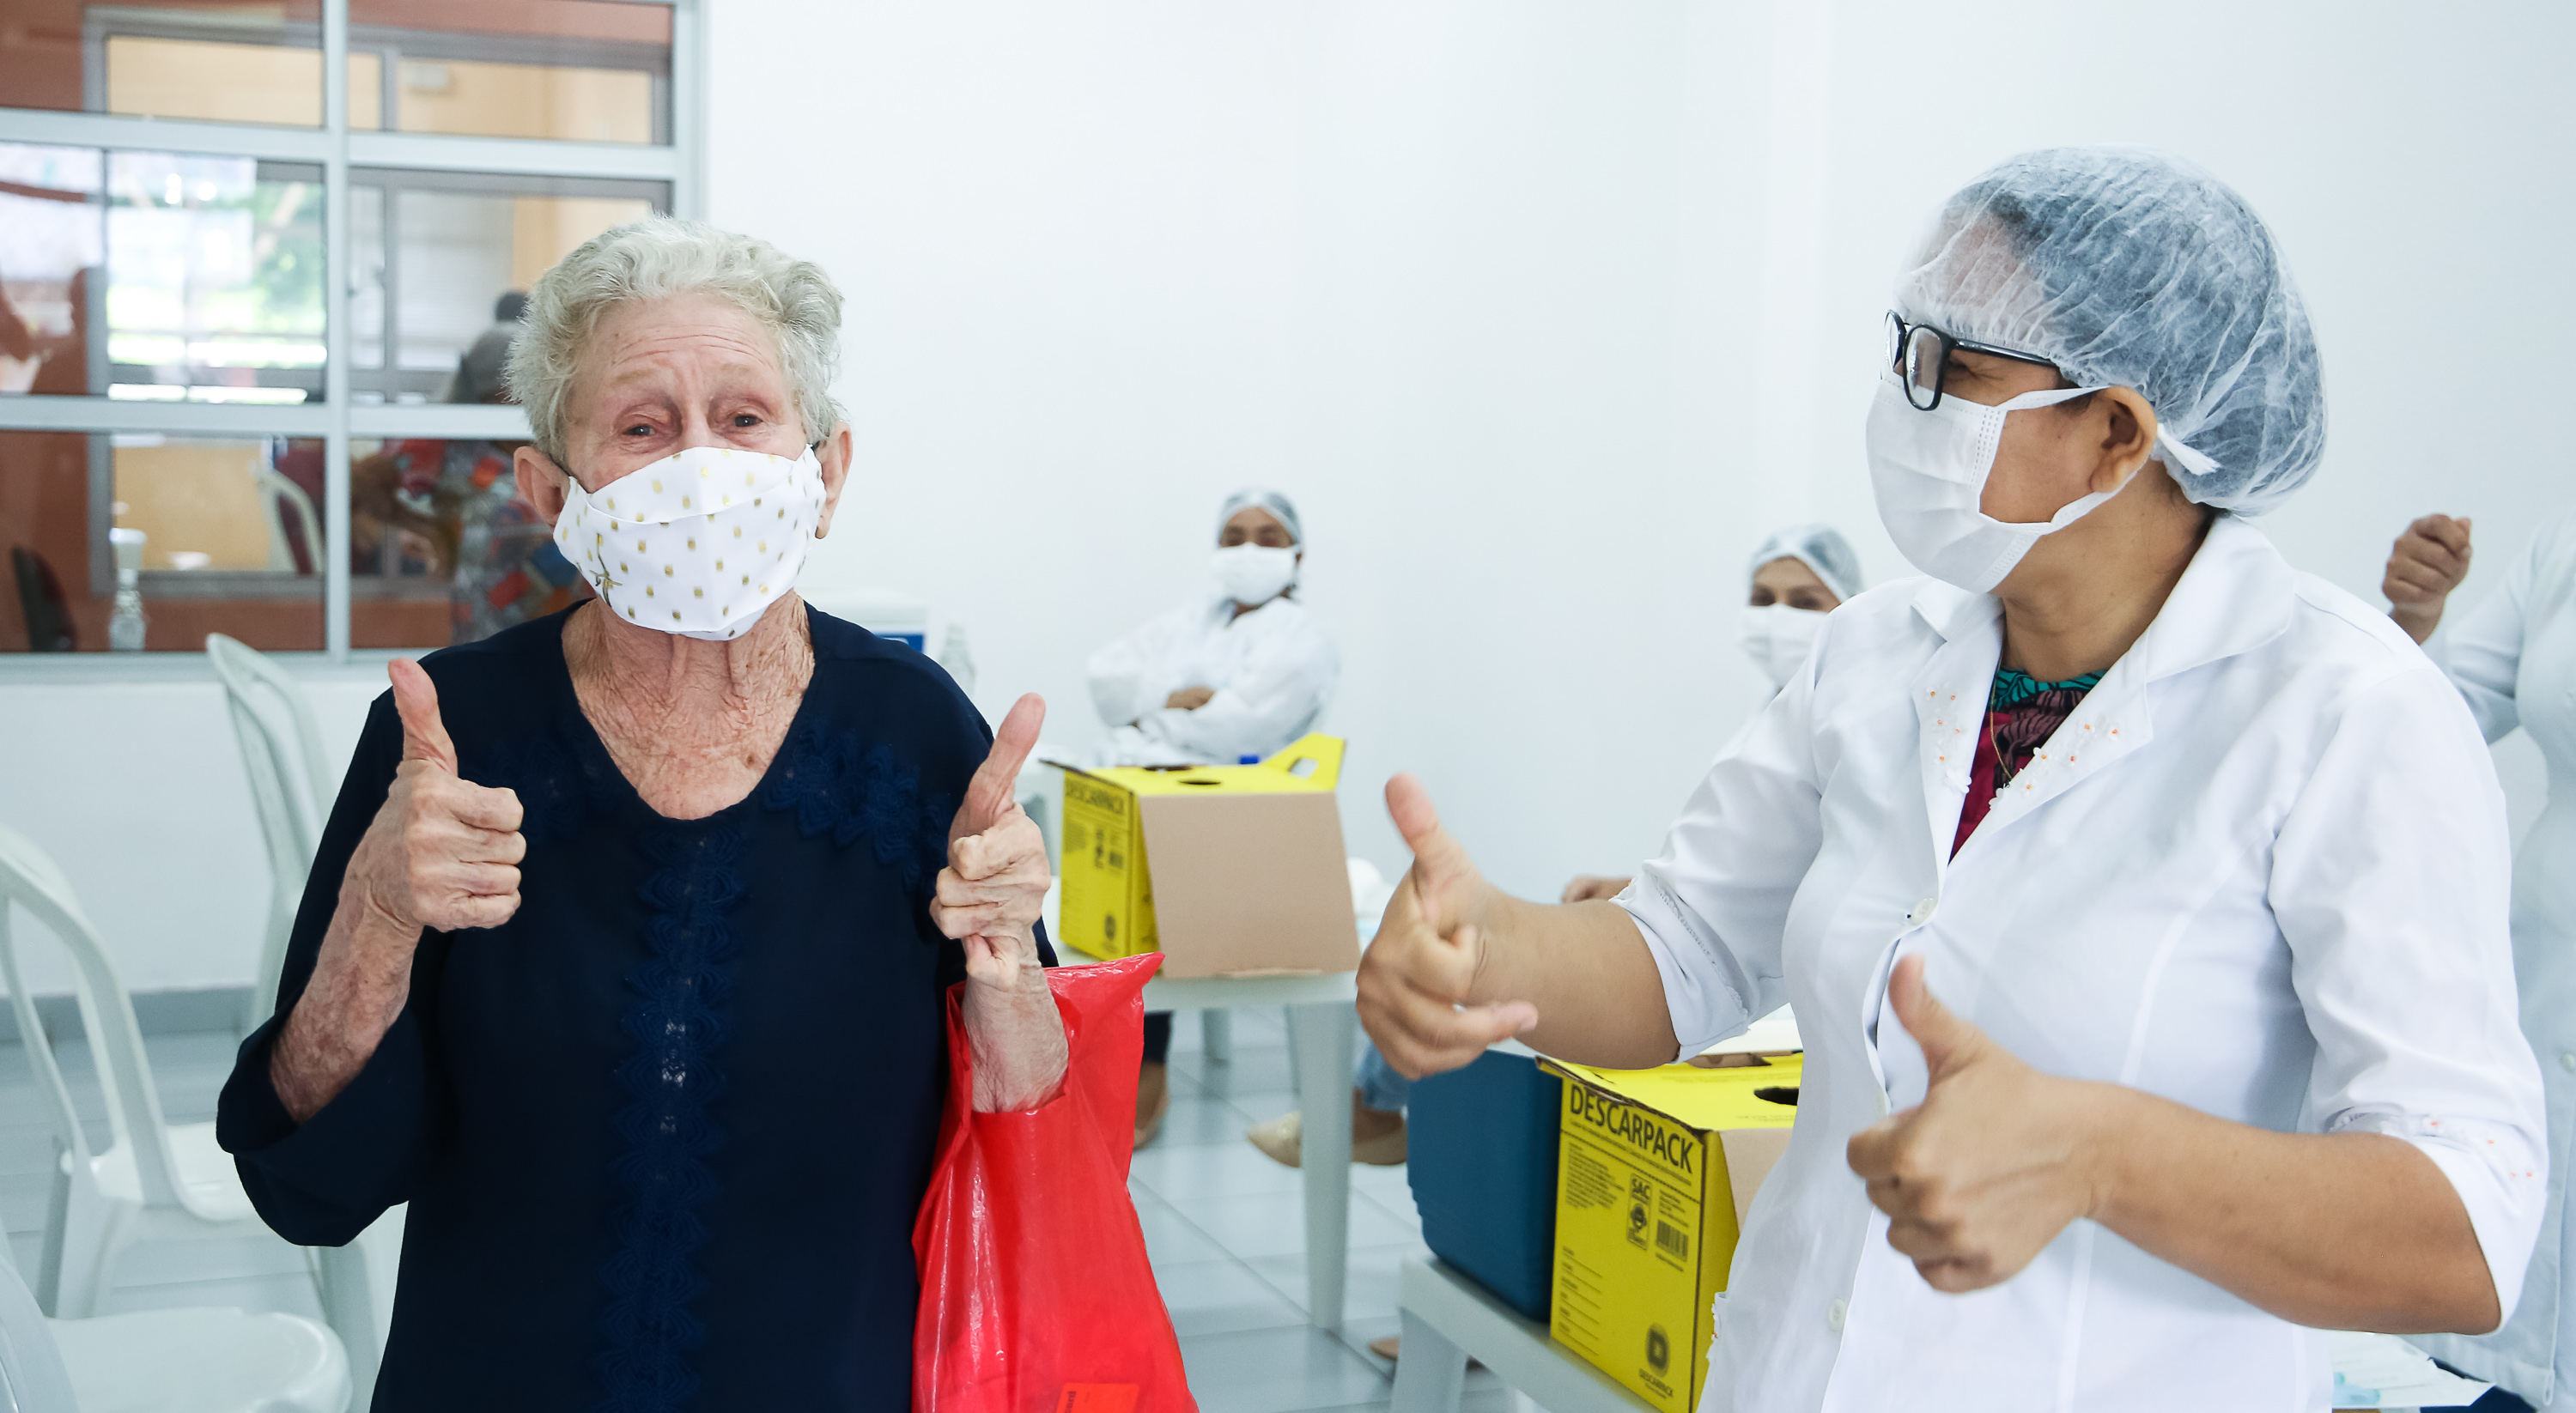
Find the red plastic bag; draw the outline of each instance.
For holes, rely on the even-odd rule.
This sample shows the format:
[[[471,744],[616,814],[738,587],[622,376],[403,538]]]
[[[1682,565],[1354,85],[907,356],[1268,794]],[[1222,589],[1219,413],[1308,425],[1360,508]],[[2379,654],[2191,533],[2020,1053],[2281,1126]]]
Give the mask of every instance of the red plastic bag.
[[[912,1240],[922,1285],[914,1343],[915,1413],[1195,1413],[1173,1329],[1157,1288],[1127,1184],[1144,1016],[1141,991],[1163,958],[1158,953],[1047,972],[1067,1033],[1070,1060],[1061,1093],[1034,1112],[973,1113],[973,1069],[956,988],[947,999],[951,1077],[935,1167]]]

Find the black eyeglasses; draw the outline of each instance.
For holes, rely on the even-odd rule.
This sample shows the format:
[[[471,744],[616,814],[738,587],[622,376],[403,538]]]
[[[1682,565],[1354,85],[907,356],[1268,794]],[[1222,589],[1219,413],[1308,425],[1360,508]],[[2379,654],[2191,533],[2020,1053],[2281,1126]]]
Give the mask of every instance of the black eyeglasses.
[[[1919,410],[1931,411],[1940,403],[1948,358],[1952,350],[1963,350],[2049,368],[2071,383],[2052,360],[2024,352],[1958,338],[1927,324],[1909,324],[1893,311],[1886,314],[1889,365],[1898,373],[1909,403]]]

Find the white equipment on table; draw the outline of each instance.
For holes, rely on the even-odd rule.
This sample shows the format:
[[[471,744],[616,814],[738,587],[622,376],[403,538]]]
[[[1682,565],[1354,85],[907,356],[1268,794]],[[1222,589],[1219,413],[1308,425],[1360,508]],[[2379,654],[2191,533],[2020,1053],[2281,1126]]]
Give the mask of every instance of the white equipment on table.
[[[235,1308],[175,1308],[75,1320],[44,1317],[9,1256],[5,1233],[0,1233],[0,1405],[16,1413],[340,1413],[352,1397],[349,1368],[339,1341],[330,1330],[310,1320],[284,1313],[251,1314]]]
[[[881,637],[905,643],[918,651],[929,651],[929,609],[926,599],[897,591],[865,587],[837,588],[804,583],[799,585],[798,594],[807,604],[832,616],[862,626]]]
[[[0,981],[5,981],[24,1047],[49,1113],[58,1153],[37,1294],[52,1315],[63,1320],[95,1317],[108,1296],[121,1253],[145,1243],[267,1235],[210,1123],[172,1125],[165,1121],[130,995],[55,862],[24,837],[0,825]],[[390,1316],[390,1291],[401,1238],[401,1209],[394,1210],[346,1247],[315,1250],[318,1298],[345,1348],[362,1397],[370,1395]],[[13,904],[33,916],[59,939],[72,964],[76,999],[110,1120],[111,1143],[94,1154],[31,993],[24,983],[9,911]]]

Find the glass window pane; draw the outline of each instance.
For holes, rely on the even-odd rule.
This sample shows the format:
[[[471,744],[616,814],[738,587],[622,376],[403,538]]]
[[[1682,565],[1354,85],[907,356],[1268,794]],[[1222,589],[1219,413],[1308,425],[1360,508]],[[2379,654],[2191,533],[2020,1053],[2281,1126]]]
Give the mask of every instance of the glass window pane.
[[[312,0],[250,5],[224,0],[152,0],[143,4],[84,4],[77,0],[0,0],[0,94],[9,106],[197,119],[316,126],[320,123],[319,8]]]
[[[350,0],[352,51],[381,55],[389,88],[366,100],[352,85],[352,126],[362,125],[371,116],[405,132],[631,143],[667,142],[671,31],[670,6],[621,0]]]
[[[357,351],[351,385],[361,400],[396,402],[495,400],[498,364],[506,351],[507,328],[516,322],[515,302],[545,270],[597,233],[667,206],[667,189],[659,183],[367,171],[353,177],[353,262],[359,275],[352,312]],[[479,371],[458,375],[479,342],[499,340],[479,355]]]
[[[103,188],[104,159],[100,150],[0,143],[0,393],[82,394],[92,390],[88,332],[95,324],[92,295],[104,291],[92,276],[104,261]]]
[[[198,652],[208,631],[223,631],[267,650],[319,650],[322,646],[322,443],[317,439],[0,431],[0,539],[9,545],[7,574],[0,581],[0,651],[105,651],[130,611],[139,612],[145,649]],[[120,604],[119,551],[130,559],[135,602]]]
[[[242,159],[115,151],[109,155],[106,227],[109,396],[161,400],[292,403],[320,400],[324,354],[322,185],[317,173]]]
[[[577,571],[554,545],[548,527],[517,491],[511,456],[519,444],[478,440],[393,439],[355,441],[352,448],[353,646],[363,648],[419,648],[475,641],[514,624],[564,608],[590,594]]]

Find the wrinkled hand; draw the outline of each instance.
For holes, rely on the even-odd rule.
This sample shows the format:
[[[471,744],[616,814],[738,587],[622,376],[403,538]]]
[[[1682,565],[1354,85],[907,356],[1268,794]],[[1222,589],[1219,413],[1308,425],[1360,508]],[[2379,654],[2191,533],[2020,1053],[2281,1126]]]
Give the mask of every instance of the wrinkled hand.
[[[1164,703],[1167,708],[1194,711],[1203,707],[1215,696],[1215,690],[1205,686],[1192,686],[1170,693]]]
[[[970,982],[1014,991],[1032,982],[1044,987],[1034,936],[1051,876],[1042,833],[1016,801],[1015,787],[1020,770],[1037,742],[1046,708],[1036,693],[1022,696],[1003,721],[987,759],[974,775],[951,825],[947,865],[938,876],[930,914],[943,935],[962,941]]]
[[[1626,877],[1613,877],[1578,875],[1566,885],[1560,896],[1560,904],[1569,905],[1586,901],[1612,899],[1625,890],[1632,880]]]
[[[2437,514],[2415,519],[2394,543],[2384,576],[2383,592],[2392,604],[2391,616],[2420,643],[2429,637],[2441,618],[2448,595],[2457,588],[2469,571],[2472,558],[2471,519]]]
[[[1528,1031],[1539,1019],[1535,1006],[1523,1001],[1462,1007],[1483,961],[1480,919],[1493,893],[1460,845],[1442,827],[1426,791],[1410,774],[1401,774],[1388,781],[1386,796],[1390,814],[1416,858],[1390,901],[1357,975],[1358,1007],[1363,1024],[1391,1066],[1415,1079],[1469,1064],[1493,1042]]]
[[[1956,1294],[1995,1285],[2017,1273],[2070,1222],[2099,1210],[2104,1182],[2094,1128],[2109,1087],[2049,1076],[2032,1069],[1936,1000],[1924,985],[1922,957],[1900,960],[1890,981],[1888,997],[1898,1019],[1924,1051],[1930,1078],[1925,1100],[1855,1135],[1847,1145],[1848,1163],[1866,1182],[1871,1201],[1892,1218],[1887,1240],[1937,1289]]]
[[[512,790],[483,787],[457,776],[455,750],[440,717],[436,688],[416,662],[399,658],[388,665],[395,701],[404,732],[404,753],[388,795],[348,864],[343,888],[360,890],[369,917],[414,941],[423,927],[445,931],[498,926],[514,915],[519,905],[520,865],[527,847],[520,831],[523,810]]]

